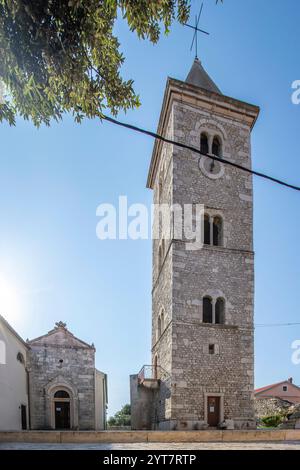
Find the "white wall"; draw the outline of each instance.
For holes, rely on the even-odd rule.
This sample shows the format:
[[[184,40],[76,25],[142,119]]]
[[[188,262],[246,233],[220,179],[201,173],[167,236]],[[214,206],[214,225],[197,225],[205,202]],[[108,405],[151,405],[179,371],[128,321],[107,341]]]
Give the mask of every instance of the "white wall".
[[[101,430],[105,429],[106,405],[107,401],[106,392],[106,375],[95,368],[95,430]]]
[[[17,359],[18,352],[22,353],[26,362],[26,347],[0,319],[0,352],[2,352],[0,359],[0,430],[21,430],[21,404],[26,405],[27,417],[27,427],[28,425],[28,407],[27,384],[27,379],[26,375],[25,364],[21,364]],[[5,344],[5,360],[3,360],[3,344]]]

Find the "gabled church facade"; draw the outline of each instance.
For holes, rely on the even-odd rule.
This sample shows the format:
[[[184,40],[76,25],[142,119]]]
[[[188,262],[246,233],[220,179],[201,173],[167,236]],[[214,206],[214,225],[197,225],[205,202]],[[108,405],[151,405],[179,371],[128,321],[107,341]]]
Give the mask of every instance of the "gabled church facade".
[[[68,330],[63,322],[58,322],[53,329],[45,335],[28,342],[29,350],[29,388],[31,423],[31,429],[77,429],[84,430],[105,428],[106,400],[106,375],[95,369],[95,345],[90,345],[77,338]]]
[[[201,154],[156,140],[148,175],[147,187],[153,190],[154,203],[180,206],[201,204],[203,208],[202,249],[187,250],[187,240],[174,236],[166,237],[162,229],[158,238],[153,240],[152,335],[152,364],[130,378],[131,389],[132,427],[136,429],[201,429],[209,427],[246,428],[255,427],[253,400],[254,374],[253,310],[254,296],[253,209],[252,175],[237,168],[212,159],[210,155],[220,157],[247,168],[251,168],[251,152],[250,135],[260,108],[223,95],[196,58],[185,82],[168,78],[157,134],[201,150]],[[157,210],[153,225],[160,226],[160,214]]]

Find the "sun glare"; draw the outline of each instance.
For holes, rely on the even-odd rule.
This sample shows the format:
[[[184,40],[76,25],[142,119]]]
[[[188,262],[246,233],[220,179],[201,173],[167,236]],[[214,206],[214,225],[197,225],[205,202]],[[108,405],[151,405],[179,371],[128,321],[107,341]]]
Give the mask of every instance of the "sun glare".
[[[15,321],[19,316],[20,308],[17,290],[15,286],[8,281],[5,277],[0,274],[0,313],[8,322]]]

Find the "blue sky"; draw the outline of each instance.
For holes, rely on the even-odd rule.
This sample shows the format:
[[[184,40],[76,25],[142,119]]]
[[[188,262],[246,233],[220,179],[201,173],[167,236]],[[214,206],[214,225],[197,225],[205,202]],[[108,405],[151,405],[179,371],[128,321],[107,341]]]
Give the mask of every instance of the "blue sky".
[[[32,124],[19,120],[16,127],[0,126],[1,151],[0,156],[0,281],[5,284],[8,301],[0,302],[1,312],[24,338],[32,338],[49,331],[57,320],[66,321],[71,331],[85,341],[94,342],[97,349],[97,367],[109,374],[109,414],[113,413],[129,400],[129,375],[150,361],[151,283],[151,241],[99,241],[96,236],[96,208],[102,202],[117,203],[119,195],[127,195],[129,203],[140,202],[150,206],[152,194],[145,186],[153,142],[150,138],[98,121],[86,121],[81,125],[74,124],[70,116],[66,116],[62,123],[36,130]],[[214,0],[206,0],[201,25],[212,33],[209,37],[201,36],[199,43],[199,55],[206,69],[225,94],[261,106],[261,114],[252,135],[253,168],[300,185],[300,107],[291,103],[291,83],[300,77],[300,62],[298,53],[300,4],[297,0],[224,0],[224,4],[216,6]],[[298,322],[299,318],[298,292],[300,288],[299,194],[255,177],[254,235],[256,258],[256,290],[255,323]],[[189,49],[192,35],[189,29],[178,25],[155,46],[145,41],[139,41],[123,21],[118,21],[116,28],[126,60],[123,69],[123,76],[135,79],[135,90],[141,95],[142,107],[119,117],[149,129],[156,130],[167,75],[184,80],[194,59]],[[300,326],[292,327],[256,328],[256,385],[260,386],[292,376],[300,385],[300,367],[291,363],[291,342],[300,338]],[[193,1],[193,16],[198,9],[199,1]]]

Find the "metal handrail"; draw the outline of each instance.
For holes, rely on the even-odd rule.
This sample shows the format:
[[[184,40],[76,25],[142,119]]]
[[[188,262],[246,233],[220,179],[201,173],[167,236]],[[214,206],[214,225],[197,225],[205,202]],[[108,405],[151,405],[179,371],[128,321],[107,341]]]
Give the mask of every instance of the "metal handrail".
[[[138,374],[138,380],[141,384],[145,379],[155,380],[159,380],[168,378],[169,376],[168,372],[162,367],[158,365],[144,365],[141,369]]]

